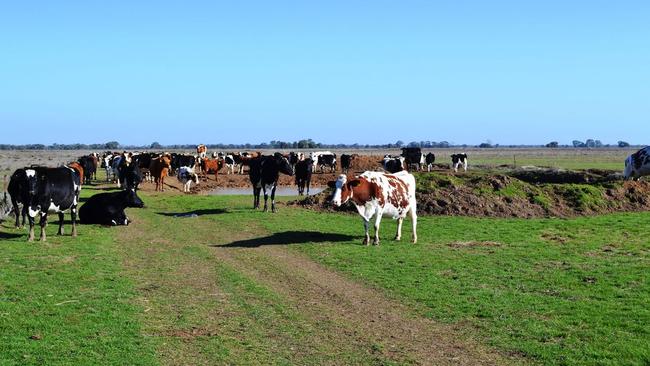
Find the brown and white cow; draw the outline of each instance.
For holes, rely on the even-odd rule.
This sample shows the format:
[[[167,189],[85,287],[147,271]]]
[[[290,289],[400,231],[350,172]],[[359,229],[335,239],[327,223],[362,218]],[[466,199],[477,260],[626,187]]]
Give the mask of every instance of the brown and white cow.
[[[398,220],[397,231],[395,240],[400,241],[403,219],[410,213],[412,221],[412,242],[417,243],[417,208],[415,194],[416,187],[414,175],[404,171],[393,174],[368,171],[354,178],[348,179],[346,175],[340,175],[336,181],[329,182],[329,186],[335,189],[332,202],[336,207],[340,206],[348,201],[352,200],[364,221],[365,237],[363,243],[368,245],[370,240],[369,233],[369,221],[375,215],[375,231],[373,244],[379,245],[379,230],[382,216],[387,216]]]
[[[202,159],[206,157],[207,153],[207,149],[206,145],[202,144],[201,144],[196,147],[197,152],[198,156]]]
[[[171,156],[168,154],[166,154],[156,159],[152,159],[149,169],[151,174],[154,178],[156,185],[155,191],[164,191],[164,179],[169,175],[169,171],[171,166]]]
[[[218,181],[218,173],[223,167],[225,163],[223,158],[208,159],[206,158],[201,161],[200,165],[202,170],[206,176],[210,173],[214,173],[215,181]]]

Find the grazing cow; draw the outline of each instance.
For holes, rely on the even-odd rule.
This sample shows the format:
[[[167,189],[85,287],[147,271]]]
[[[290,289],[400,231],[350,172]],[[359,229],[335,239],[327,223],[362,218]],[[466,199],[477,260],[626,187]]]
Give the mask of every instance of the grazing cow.
[[[403,219],[410,213],[412,224],[412,242],[417,243],[417,220],[415,191],[416,189],[414,176],[407,172],[400,172],[396,174],[389,174],[367,171],[349,181],[346,175],[340,175],[337,180],[327,183],[331,188],[335,189],[332,202],[335,206],[339,207],[351,199],[364,220],[365,237],[363,243],[369,245],[370,240],[369,233],[369,220],[375,216],[373,244],[379,245],[379,230],[382,216],[387,216],[398,220],[395,240],[400,241]]]
[[[399,157],[392,157],[389,155],[385,155],[383,160],[382,161],[384,170],[391,173],[396,173],[400,171],[404,170],[404,166],[405,158],[401,156]]]
[[[164,179],[169,175],[169,171],[171,166],[171,155],[167,154],[155,159],[152,159],[151,164],[149,168],[152,175],[156,184],[155,190],[163,192],[164,190]]]
[[[79,176],[81,185],[83,185],[85,176],[84,175],[84,170],[80,163],[76,162],[71,162],[73,163],[69,163],[67,166],[75,170],[75,171]]]
[[[336,154],[324,154],[318,156],[318,164],[317,164],[320,168],[321,174],[324,170],[325,165],[326,166],[330,168],[330,172],[332,173],[336,171],[337,162],[336,159]]]
[[[625,161],[624,178],[626,180],[632,179],[637,180],[643,176],[650,175],[650,146],[641,149],[627,157]]]
[[[182,167],[178,169],[177,179],[183,184],[183,192],[188,193],[190,192],[191,185],[193,181],[197,186],[199,183],[199,179],[198,174],[195,173],[194,168],[186,167]]]
[[[249,178],[253,187],[254,199],[254,209],[259,208],[260,195],[260,191],[264,189],[264,212],[268,211],[268,191],[271,190],[271,200],[272,212],[276,212],[275,203],[275,193],[280,173],[286,174],[292,176],[294,172],[286,158],[279,153],[277,153],[272,156],[263,156],[252,158],[250,161]]]
[[[353,155],[346,154],[342,154],[340,158],[341,165],[341,169],[342,173],[347,174],[349,170],[354,159],[355,159],[359,156],[356,154],[351,154]]]
[[[68,167],[50,168],[39,167],[35,168],[24,169],[26,174],[29,199],[28,208],[28,218],[30,226],[29,235],[29,241],[34,241],[34,219],[40,212],[40,241],[46,241],[45,227],[47,226],[47,216],[49,212],[57,213],[59,217],[59,224],[58,235],[63,235],[64,212],[70,209],[72,222],[72,236],[77,236],[76,227],[77,207],[80,188],[80,178],[74,170]]]
[[[313,164],[310,158],[305,159],[297,162],[295,168],[295,182],[298,188],[298,194],[302,196],[305,192],[306,187],[306,195],[309,196],[310,185],[313,169]]]
[[[420,171],[425,163],[425,155],[421,151],[420,147],[409,147],[405,148],[402,148],[402,155],[405,159],[406,167],[410,170],[412,166],[418,171]]]
[[[144,207],[144,203],[137,195],[134,189],[121,190],[123,191],[96,194],[91,197],[83,204],[79,210],[79,216],[81,224],[95,224],[116,226],[119,225],[128,225],[130,222],[124,211],[126,207],[133,207],[140,208]]]
[[[25,224],[27,212],[27,207],[29,203],[30,196],[29,195],[29,177],[27,176],[26,169],[17,169],[11,176],[7,190],[10,196],[15,219],[15,227],[18,228],[24,226]],[[19,204],[22,205],[22,225],[20,222]]]
[[[462,166],[465,172],[467,171],[468,165],[468,159],[467,154],[464,153],[460,154],[455,154],[451,155],[452,161],[452,167],[455,173],[459,170],[457,169]]]
[[[220,158],[210,159],[205,159],[201,160],[201,166],[202,170],[206,176],[210,173],[214,173],[215,181],[218,181],[218,172],[223,168],[224,164],[224,159]]]
[[[425,159],[427,166],[427,170],[429,173],[432,169],[435,162],[435,154],[430,152],[426,155]]]

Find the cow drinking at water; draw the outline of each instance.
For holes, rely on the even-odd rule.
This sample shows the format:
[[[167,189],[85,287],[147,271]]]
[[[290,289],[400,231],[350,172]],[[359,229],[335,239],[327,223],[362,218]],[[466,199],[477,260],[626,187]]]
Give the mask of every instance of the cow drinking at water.
[[[351,199],[363,219],[365,232],[364,244],[368,245],[370,241],[369,230],[370,219],[375,216],[373,244],[379,245],[379,230],[382,217],[387,216],[398,220],[395,240],[400,241],[402,224],[405,217],[410,214],[412,221],[412,242],[417,243],[417,220],[415,190],[415,179],[413,175],[404,171],[394,174],[367,171],[357,177],[348,180],[347,175],[340,175],[336,181],[328,182],[329,186],[334,189],[332,202],[337,208]]]

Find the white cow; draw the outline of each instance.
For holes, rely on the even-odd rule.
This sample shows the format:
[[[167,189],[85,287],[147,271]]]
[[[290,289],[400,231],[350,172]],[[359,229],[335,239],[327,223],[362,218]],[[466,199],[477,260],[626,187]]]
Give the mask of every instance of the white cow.
[[[417,243],[417,207],[415,194],[416,185],[414,176],[406,171],[390,174],[378,172],[367,171],[359,176],[349,180],[346,175],[340,175],[336,181],[329,182],[329,186],[335,189],[332,202],[336,207],[340,206],[349,200],[352,200],[364,221],[365,237],[363,243],[368,245],[370,240],[369,233],[369,221],[375,215],[375,231],[373,243],[379,246],[379,230],[382,216],[387,216],[398,220],[397,231],[395,240],[400,241],[403,220],[409,213],[412,220],[412,242]]]

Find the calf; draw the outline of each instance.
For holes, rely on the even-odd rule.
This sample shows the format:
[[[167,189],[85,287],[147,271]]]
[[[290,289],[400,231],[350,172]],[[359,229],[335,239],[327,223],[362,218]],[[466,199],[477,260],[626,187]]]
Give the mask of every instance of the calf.
[[[435,162],[435,154],[430,152],[426,155],[425,159],[427,166],[427,170],[429,173],[432,169]]]
[[[151,173],[154,178],[156,185],[155,191],[164,191],[164,179],[169,175],[169,171],[171,166],[171,156],[167,154],[155,159],[152,159],[149,169]]]
[[[201,159],[201,166],[202,170],[206,176],[207,180],[207,174],[214,173],[215,181],[218,181],[218,172],[223,168],[224,164],[224,159],[220,158],[212,159],[206,159]]]
[[[81,224],[95,224],[116,226],[117,225],[127,225],[131,222],[123,210],[128,207],[135,207],[140,208],[144,207],[144,203],[137,195],[134,189],[121,190],[123,191],[95,194],[87,200],[79,210],[79,216]]]
[[[464,153],[460,154],[455,154],[451,155],[452,161],[452,167],[455,173],[459,170],[457,169],[462,166],[465,172],[467,171],[468,165],[468,159],[467,154]]]
[[[414,175],[404,172],[400,172],[396,174],[389,174],[367,171],[349,181],[346,175],[340,175],[336,181],[327,183],[334,191],[332,202],[337,208],[351,199],[363,219],[365,232],[364,244],[368,245],[370,241],[369,230],[369,220],[375,216],[373,244],[379,245],[379,230],[382,216],[387,216],[398,220],[395,240],[401,240],[401,232],[403,220],[409,213],[412,221],[412,242],[417,243],[417,221],[415,189],[416,190]]]
[[[40,225],[41,229],[40,238],[41,241],[46,241],[45,229],[47,225],[47,216],[49,212],[57,213],[59,217],[59,223],[58,236],[63,234],[64,211],[70,210],[72,223],[72,236],[77,236],[76,225],[77,207],[80,188],[80,179],[73,169],[66,167],[60,167],[58,168],[31,168],[25,170],[27,181],[29,199],[28,208],[28,217],[30,226],[29,235],[29,241],[34,241],[34,219],[40,212]]]
[[[183,185],[183,192],[188,193],[190,192],[191,185],[193,181],[197,186],[199,183],[199,176],[195,173],[193,168],[187,167],[180,167],[178,171],[177,178]]]
[[[310,158],[296,162],[295,170],[295,182],[298,188],[298,194],[303,195],[306,187],[306,195],[309,196],[310,185],[313,169],[313,164]]]
[[[385,155],[383,161],[382,159],[383,169],[386,171],[392,173],[396,173],[400,171],[404,170],[404,166],[405,158],[400,156],[401,157],[394,157],[394,158],[389,155]]]
[[[264,194],[264,212],[268,211],[268,191],[271,190],[271,200],[272,212],[276,212],[275,203],[275,193],[280,173],[286,174],[292,176],[294,173],[287,159],[277,152],[272,156],[263,156],[252,158],[250,161],[249,178],[253,187],[254,201],[254,209],[259,208],[260,192],[263,188]]]

